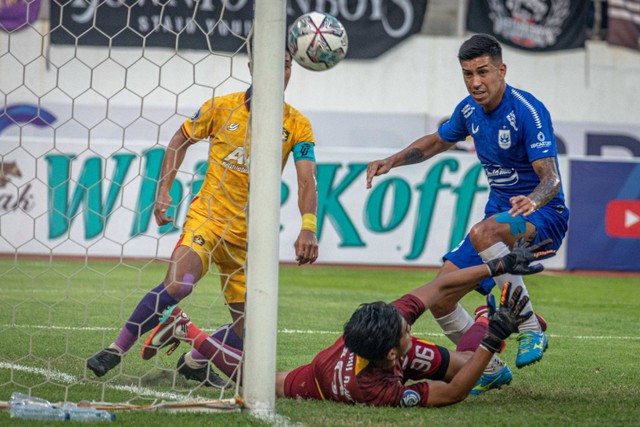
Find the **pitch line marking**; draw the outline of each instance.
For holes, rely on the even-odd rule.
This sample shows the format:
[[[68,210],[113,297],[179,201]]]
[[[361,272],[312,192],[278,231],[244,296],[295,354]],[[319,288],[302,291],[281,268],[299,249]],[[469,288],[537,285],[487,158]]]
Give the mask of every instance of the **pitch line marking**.
[[[86,381],[82,378],[54,370],[49,370],[41,368],[18,365],[10,363],[0,362],[0,369],[5,369],[41,375],[50,380],[57,381],[69,384],[74,384]],[[199,396],[190,396],[174,393],[162,392],[143,387],[128,385],[121,385],[103,384],[108,388],[119,391],[123,391],[144,396],[152,397],[160,399],[168,399],[176,401],[187,401],[201,399],[205,399]]]
[[[20,325],[20,328],[31,329],[63,330],[76,331],[117,331],[121,328],[109,327],[77,327],[57,326],[27,325]],[[640,340],[640,336],[607,336],[569,335],[547,334],[550,338],[589,340]],[[338,331],[290,329],[285,328],[277,331],[278,333],[285,334],[329,335],[339,335],[343,332]],[[443,337],[442,333],[424,332],[414,332],[413,335],[417,337],[427,336],[430,337]],[[7,328],[17,327],[17,325],[4,324],[0,327]]]

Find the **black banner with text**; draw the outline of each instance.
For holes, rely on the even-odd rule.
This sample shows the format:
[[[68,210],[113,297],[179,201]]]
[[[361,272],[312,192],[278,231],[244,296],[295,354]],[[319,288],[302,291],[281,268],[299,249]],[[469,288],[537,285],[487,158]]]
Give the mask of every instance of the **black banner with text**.
[[[175,49],[202,49],[212,51],[235,52],[243,49],[244,40],[250,32],[253,24],[253,1],[249,0],[62,0],[52,0],[50,17],[51,23],[51,42],[55,44],[70,44],[102,46],[131,46],[164,47]],[[313,11],[329,13],[339,19],[346,28],[349,38],[348,58],[376,58],[421,29],[427,8],[427,0],[371,0],[311,1],[303,2],[290,0],[287,4],[287,25],[291,24],[301,14]]]
[[[527,2],[523,1],[501,0],[474,0],[469,2],[469,6],[467,18],[467,29],[473,32],[493,34],[500,42],[510,46],[535,52],[541,52],[568,49],[584,48],[587,29],[588,2],[583,0],[540,0]]]

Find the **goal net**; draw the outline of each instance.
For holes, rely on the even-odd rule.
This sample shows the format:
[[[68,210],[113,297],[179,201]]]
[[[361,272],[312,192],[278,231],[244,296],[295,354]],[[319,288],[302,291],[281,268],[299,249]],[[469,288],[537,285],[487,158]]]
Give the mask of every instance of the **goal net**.
[[[165,150],[173,134],[209,98],[247,90],[251,82],[245,45],[254,25],[252,1],[147,1],[29,0],[0,8],[0,91],[5,103],[0,115],[0,293],[0,401],[8,401],[15,391],[56,402],[85,400],[116,409],[180,408],[237,409],[243,397],[240,385],[230,382],[221,391],[184,378],[175,371],[179,355],[191,349],[186,343],[170,356],[161,351],[148,362],[139,357],[144,337],[138,340],[120,364],[99,379],[86,366],[86,359],[113,342],[139,301],[165,278],[170,256],[178,240],[189,204],[202,185],[208,165],[209,142],[204,140],[190,148],[171,188],[170,224],[160,227],[155,224],[153,209]],[[222,278],[213,265],[190,296],[179,303],[195,324],[209,333],[231,321],[220,284]]]

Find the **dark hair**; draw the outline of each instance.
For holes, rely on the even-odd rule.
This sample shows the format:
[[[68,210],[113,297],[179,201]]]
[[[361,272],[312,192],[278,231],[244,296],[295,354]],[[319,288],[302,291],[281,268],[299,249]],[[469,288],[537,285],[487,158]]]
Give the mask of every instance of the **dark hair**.
[[[403,325],[401,315],[393,305],[379,301],[361,305],[352,315],[350,319],[344,326],[344,345],[359,356],[369,360],[375,361],[384,359],[392,348],[399,346],[403,331]]]
[[[461,61],[465,61],[484,56],[488,56],[493,61],[502,62],[502,47],[496,38],[488,34],[476,34],[464,42],[459,49],[458,58]]]

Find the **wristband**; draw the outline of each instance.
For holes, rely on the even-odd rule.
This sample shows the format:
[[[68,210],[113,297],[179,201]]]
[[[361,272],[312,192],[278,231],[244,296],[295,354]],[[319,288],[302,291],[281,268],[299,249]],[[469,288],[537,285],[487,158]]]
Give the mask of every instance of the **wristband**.
[[[480,346],[493,353],[502,353],[507,344],[502,340],[501,340],[496,337],[488,335],[481,341]]]
[[[317,219],[316,215],[310,213],[306,213],[302,215],[302,230],[306,230],[311,231],[316,234],[317,224]]]

